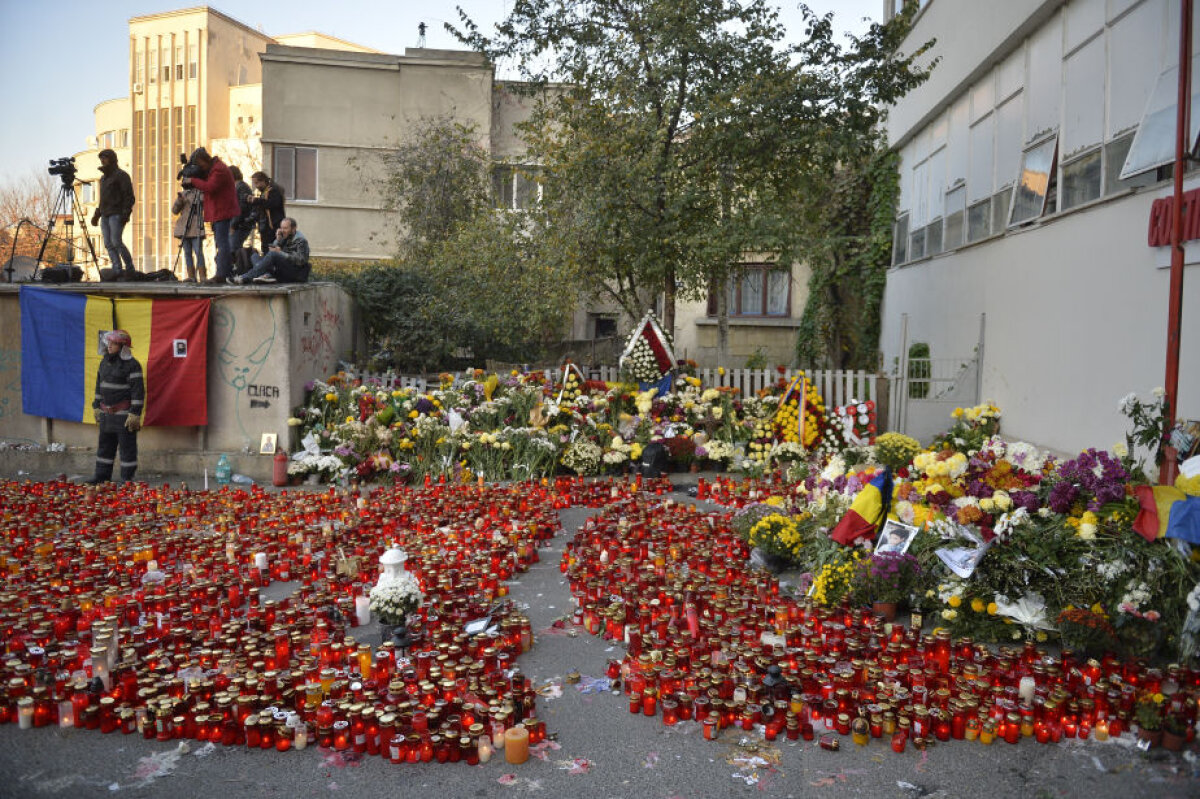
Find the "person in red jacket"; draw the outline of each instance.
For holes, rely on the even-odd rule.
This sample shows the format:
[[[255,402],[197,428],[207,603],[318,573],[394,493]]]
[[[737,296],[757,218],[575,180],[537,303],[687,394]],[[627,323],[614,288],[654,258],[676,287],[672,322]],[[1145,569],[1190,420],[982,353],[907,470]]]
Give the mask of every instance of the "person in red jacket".
[[[213,157],[202,147],[195,149],[190,158],[190,163],[195,164],[203,173],[203,177],[182,178],[183,187],[196,187],[204,193],[205,216],[210,223],[216,243],[216,275],[204,282],[211,285],[227,283],[232,271],[232,255],[230,247],[230,228],[232,220],[241,214],[234,178],[228,166],[219,158]]]

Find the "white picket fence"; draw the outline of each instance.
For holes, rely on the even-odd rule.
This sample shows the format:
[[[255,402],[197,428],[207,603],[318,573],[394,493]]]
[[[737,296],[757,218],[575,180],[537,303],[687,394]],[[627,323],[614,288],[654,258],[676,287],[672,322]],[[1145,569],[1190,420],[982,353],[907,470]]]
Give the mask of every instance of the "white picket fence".
[[[880,376],[863,370],[805,370],[805,376],[815,384],[827,407],[845,405],[851,400],[880,400],[879,385]],[[722,375],[716,368],[697,369],[697,375],[705,387],[736,387],[743,397],[751,397],[782,379],[788,383],[801,371],[789,369],[781,373],[775,369],[726,369]],[[351,379],[358,378],[369,384],[390,388],[414,388],[421,392],[438,385],[438,379],[396,374],[392,372],[374,373],[347,368],[346,372]],[[582,369],[586,379],[613,382],[619,379],[618,367],[601,366]],[[556,382],[561,380],[563,369],[548,370]],[[451,373],[456,382],[467,376],[465,372]]]

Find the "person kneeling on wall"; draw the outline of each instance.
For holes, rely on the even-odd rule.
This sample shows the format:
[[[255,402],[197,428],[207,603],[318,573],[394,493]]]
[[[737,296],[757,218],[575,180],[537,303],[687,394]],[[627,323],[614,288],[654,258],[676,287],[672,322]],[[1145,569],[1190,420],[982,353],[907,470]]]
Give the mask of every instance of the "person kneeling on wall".
[[[302,283],[307,281],[310,271],[308,240],[297,229],[295,220],[286,216],[281,222],[277,237],[265,255],[253,257],[254,267],[244,275],[232,278],[233,282],[240,284],[249,283]]]

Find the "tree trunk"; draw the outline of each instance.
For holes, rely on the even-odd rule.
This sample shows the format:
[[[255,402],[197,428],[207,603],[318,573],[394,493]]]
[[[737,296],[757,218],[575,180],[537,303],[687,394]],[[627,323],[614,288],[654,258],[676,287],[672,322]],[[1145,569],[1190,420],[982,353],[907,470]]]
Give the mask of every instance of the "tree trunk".
[[[662,327],[673,342],[675,338],[675,315],[676,297],[675,272],[673,267],[669,267],[664,277],[663,292],[663,306]]]
[[[716,294],[716,306],[718,323],[717,330],[717,365],[721,367],[729,367],[729,328],[728,295],[727,287],[722,283],[718,282],[713,290]]]

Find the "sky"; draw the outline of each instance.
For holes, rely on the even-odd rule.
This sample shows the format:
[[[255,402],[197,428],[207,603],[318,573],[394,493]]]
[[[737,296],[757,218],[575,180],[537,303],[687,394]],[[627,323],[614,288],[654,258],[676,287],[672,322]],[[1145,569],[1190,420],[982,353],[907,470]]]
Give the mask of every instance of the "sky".
[[[0,139],[0,187],[46,168],[49,160],[87,149],[86,137],[95,133],[93,110],[98,103],[128,94],[128,19],[194,5],[187,0],[0,0]],[[427,47],[453,49],[461,46],[443,29],[443,22],[457,23],[456,6],[461,6],[484,31],[503,18],[513,0],[340,0],[216,0],[211,7],[271,36],[315,30],[388,53],[399,53],[417,44],[417,23],[427,24]],[[869,24],[864,19],[878,20],[883,9],[881,0],[808,0],[807,5],[818,14],[834,12],[835,28],[861,34]],[[784,26],[799,33],[801,17],[797,0],[779,0]]]

